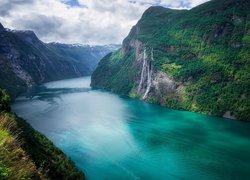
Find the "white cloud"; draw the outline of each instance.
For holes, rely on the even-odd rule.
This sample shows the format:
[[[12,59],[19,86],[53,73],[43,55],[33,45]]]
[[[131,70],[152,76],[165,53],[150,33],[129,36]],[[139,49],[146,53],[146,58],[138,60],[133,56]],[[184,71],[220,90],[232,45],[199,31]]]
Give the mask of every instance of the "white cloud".
[[[37,34],[40,39],[46,42],[56,41],[66,43],[100,44],[121,43],[128,33],[131,28],[139,19],[144,11],[151,5],[161,5],[173,8],[191,8],[208,0],[128,0],[78,0],[77,7],[76,5],[72,6],[69,5],[72,0],[0,0],[0,22],[6,27],[13,29],[31,29]]]

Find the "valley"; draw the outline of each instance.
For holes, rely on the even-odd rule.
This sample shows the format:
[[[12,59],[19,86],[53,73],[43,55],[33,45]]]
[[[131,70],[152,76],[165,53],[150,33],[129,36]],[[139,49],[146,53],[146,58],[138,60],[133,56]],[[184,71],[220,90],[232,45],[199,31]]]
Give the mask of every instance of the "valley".
[[[46,83],[36,89],[28,96],[22,96],[17,98],[11,108],[19,116],[23,118],[37,130],[44,134],[75,162],[76,166],[82,170],[88,179],[162,179],[190,179],[194,178],[203,179],[242,179],[249,176],[249,164],[250,156],[248,152],[250,145],[249,137],[250,129],[250,124],[241,122],[183,111],[178,111],[132,99],[101,90],[90,90],[90,77],[79,78]]]
[[[13,1],[0,1],[0,176],[0,180],[24,179],[101,180],[105,179],[130,180],[203,179],[201,180],[230,179],[247,180],[250,175],[250,138],[250,7],[250,0],[190,0],[172,1],[162,0],[136,1],[115,0],[111,2],[104,0],[93,1],[67,0],[45,0]]]

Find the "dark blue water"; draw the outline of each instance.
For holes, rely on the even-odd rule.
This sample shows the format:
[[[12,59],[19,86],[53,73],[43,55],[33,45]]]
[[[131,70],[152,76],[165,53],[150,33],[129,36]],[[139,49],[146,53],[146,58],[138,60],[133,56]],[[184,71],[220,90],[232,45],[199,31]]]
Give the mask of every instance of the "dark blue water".
[[[35,89],[29,98],[22,96],[18,98],[12,106],[13,111],[25,119],[36,129],[44,134],[50,139],[70,157],[75,162],[78,167],[84,171],[88,179],[144,179],[200,179],[250,179],[250,124],[188,112],[171,110],[166,108],[123,97],[110,93],[101,91],[91,90],[89,86],[90,82],[90,77],[85,77],[76,79],[66,80],[48,83]]]

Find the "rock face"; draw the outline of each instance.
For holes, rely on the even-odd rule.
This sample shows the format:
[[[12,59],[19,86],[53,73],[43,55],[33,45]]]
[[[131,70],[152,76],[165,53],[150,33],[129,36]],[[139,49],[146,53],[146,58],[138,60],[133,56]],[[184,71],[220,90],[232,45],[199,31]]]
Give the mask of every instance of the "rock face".
[[[235,119],[236,119],[234,115],[233,116],[232,112],[228,111],[223,115],[224,118]]]
[[[153,82],[154,90],[156,95],[159,96],[169,93],[176,93],[177,91],[178,85],[179,83],[174,81],[174,80],[167,76],[166,73],[159,71],[155,74]]]
[[[19,93],[23,91],[27,88],[37,84],[54,80],[77,77],[91,74],[97,65],[97,64],[102,57],[116,48],[116,46],[98,46],[98,47],[66,45],[52,43],[48,44],[44,43],[38,39],[34,32],[30,31],[17,31],[5,29],[0,23],[0,87],[7,89],[11,96],[14,97]]]
[[[135,50],[135,62],[133,66],[137,66],[138,69],[140,73],[140,76],[135,77],[135,79],[134,92],[136,89],[136,93],[142,100],[146,100],[149,96],[160,97],[166,93],[173,93],[177,91],[177,83],[163,72],[156,69],[155,70],[153,66],[154,60],[154,52],[153,48],[147,49],[143,44],[143,43],[138,40],[134,41],[132,40],[130,44],[130,48],[134,48]],[[123,51],[127,51],[125,50],[123,49]]]
[[[160,7],[151,7],[145,11],[138,23],[132,28],[129,34],[124,40],[121,49],[108,55],[101,60],[97,68],[92,75],[91,87],[96,88],[100,88],[109,90],[143,100],[160,104],[172,108],[192,111],[234,119],[243,120],[250,120],[250,100],[249,95],[250,83],[249,79],[250,55],[250,1],[246,0],[235,0],[231,1],[221,0],[213,0],[189,10],[173,10]]]

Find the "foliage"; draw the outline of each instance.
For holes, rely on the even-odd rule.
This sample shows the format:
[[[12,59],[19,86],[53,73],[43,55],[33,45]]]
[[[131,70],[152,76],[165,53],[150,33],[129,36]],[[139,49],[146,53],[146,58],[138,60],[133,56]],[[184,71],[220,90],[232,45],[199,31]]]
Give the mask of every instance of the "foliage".
[[[10,169],[8,168],[0,162],[0,179],[3,179],[4,180],[9,178],[10,176]]]
[[[129,93],[134,84],[133,79],[132,81],[133,75],[136,70],[132,64],[133,62],[134,57],[134,53],[130,53],[125,56],[123,56],[121,50],[120,50],[112,54],[109,54],[100,62],[98,67],[94,73],[93,73],[91,78],[96,80],[95,81],[91,80],[91,86],[97,88],[109,89],[110,90],[114,92],[118,92],[125,95]],[[116,74],[116,76],[112,75]]]
[[[5,89],[1,90],[3,89],[0,89],[0,112],[5,110],[9,111],[10,109],[10,101],[11,101],[10,97]]]
[[[34,130],[32,127],[23,120],[9,113],[1,113],[0,116],[0,170],[1,174],[0,176],[12,179],[33,179],[31,178],[40,179],[85,179],[84,174],[76,168],[73,162],[65,156],[61,150],[60,150],[50,141],[43,135]]]
[[[39,172],[38,171],[35,165],[29,158],[25,152],[21,147],[20,145],[21,143],[19,138],[18,140],[17,134],[20,132],[16,130],[14,126],[16,125],[14,121],[7,116],[8,115],[1,114],[0,117],[0,179],[30,179],[32,178],[41,179],[43,178]]]

